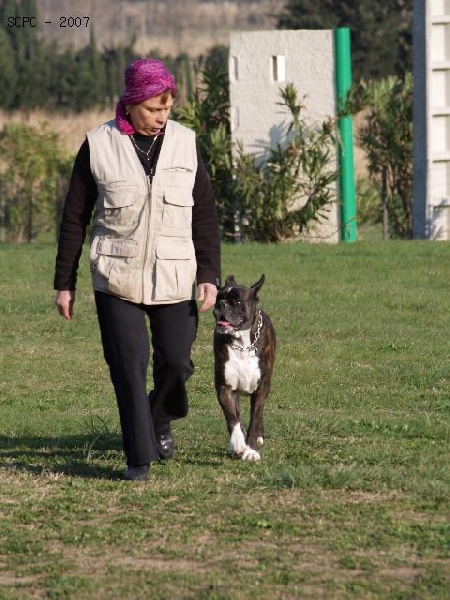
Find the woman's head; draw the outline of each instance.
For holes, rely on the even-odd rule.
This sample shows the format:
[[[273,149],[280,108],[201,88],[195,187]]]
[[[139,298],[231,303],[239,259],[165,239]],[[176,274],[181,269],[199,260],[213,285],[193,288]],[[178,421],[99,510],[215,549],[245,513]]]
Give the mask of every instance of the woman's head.
[[[127,113],[131,113],[136,112],[135,106],[143,104],[144,105],[158,104],[165,107],[168,104],[172,105],[177,88],[174,76],[167,70],[163,62],[153,59],[139,59],[130,64],[125,71],[125,90],[118,102],[116,110],[116,122],[118,127],[123,133],[130,134],[136,132],[132,120],[127,118]],[[151,102],[152,99],[158,99],[158,102]]]
[[[165,125],[169,116],[174,101],[171,91],[167,91],[138,104],[127,105],[126,110],[128,114],[128,123],[133,128],[136,133],[149,136],[158,134]]]

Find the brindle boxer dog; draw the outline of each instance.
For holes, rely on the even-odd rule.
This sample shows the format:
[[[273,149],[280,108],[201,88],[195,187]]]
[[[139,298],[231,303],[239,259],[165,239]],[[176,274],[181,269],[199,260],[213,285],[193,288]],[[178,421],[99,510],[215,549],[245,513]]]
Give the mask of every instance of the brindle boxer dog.
[[[218,400],[224,414],[230,438],[230,448],[233,454],[243,460],[257,461],[261,459],[256,444],[262,444],[264,439],[263,412],[265,400],[270,390],[275,357],[276,341],[275,331],[267,314],[258,307],[258,293],[265,280],[264,275],[250,287],[239,285],[232,274],[226,278],[225,284],[218,292],[214,313],[216,323],[214,337],[215,375],[215,383]],[[240,394],[250,395],[250,420],[246,438],[241,427],[240,401]]]

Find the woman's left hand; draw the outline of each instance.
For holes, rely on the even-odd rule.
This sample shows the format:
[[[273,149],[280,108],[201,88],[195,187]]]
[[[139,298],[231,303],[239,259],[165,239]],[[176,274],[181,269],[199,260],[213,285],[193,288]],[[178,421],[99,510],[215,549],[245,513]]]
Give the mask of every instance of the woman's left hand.
[[[198,295],[198,301],[202,303],[199,308],[199,312],[204,312],[212,308],[215,304],[217,293],[217,289],[216,285],[209,283],[202,283],[197,285]]]

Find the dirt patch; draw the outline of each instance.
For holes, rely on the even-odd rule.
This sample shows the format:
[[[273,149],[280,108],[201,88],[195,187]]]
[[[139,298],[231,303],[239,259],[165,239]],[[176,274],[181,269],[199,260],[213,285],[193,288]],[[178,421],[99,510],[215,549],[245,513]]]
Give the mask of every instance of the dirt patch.
[[[112,559],[108,556],[108,563],[120,566],[124,566],[133,569],[150,571],[172,571],[174,570],[192,572],[206,572],[207,568],[202,568],[197,561],[191,561],[184,559],[179,559],[175,560],[171,559],[166,560],[157,558],[125,557],[116,557]]]

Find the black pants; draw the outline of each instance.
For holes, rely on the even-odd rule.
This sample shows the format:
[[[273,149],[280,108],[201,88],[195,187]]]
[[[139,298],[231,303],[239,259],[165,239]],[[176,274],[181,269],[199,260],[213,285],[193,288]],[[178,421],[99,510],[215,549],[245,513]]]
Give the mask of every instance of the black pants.
[[[189,301],[165,305],[138,305],[101,292],[94,292],[105,360],[108,365],[117,400],[125,454],[128,466],[147,464],[159,458],[156,443],[156,435],[169,432],[171,420],[185,417],[188,412],[188,399],[185,384],[194,369],[191,359],[191,349],[197,333],[198,317],[196,301]],[[153,390],[147,395],[147,373],[150,356],[150,346],[146,318],[149,318],[153,356]]]

